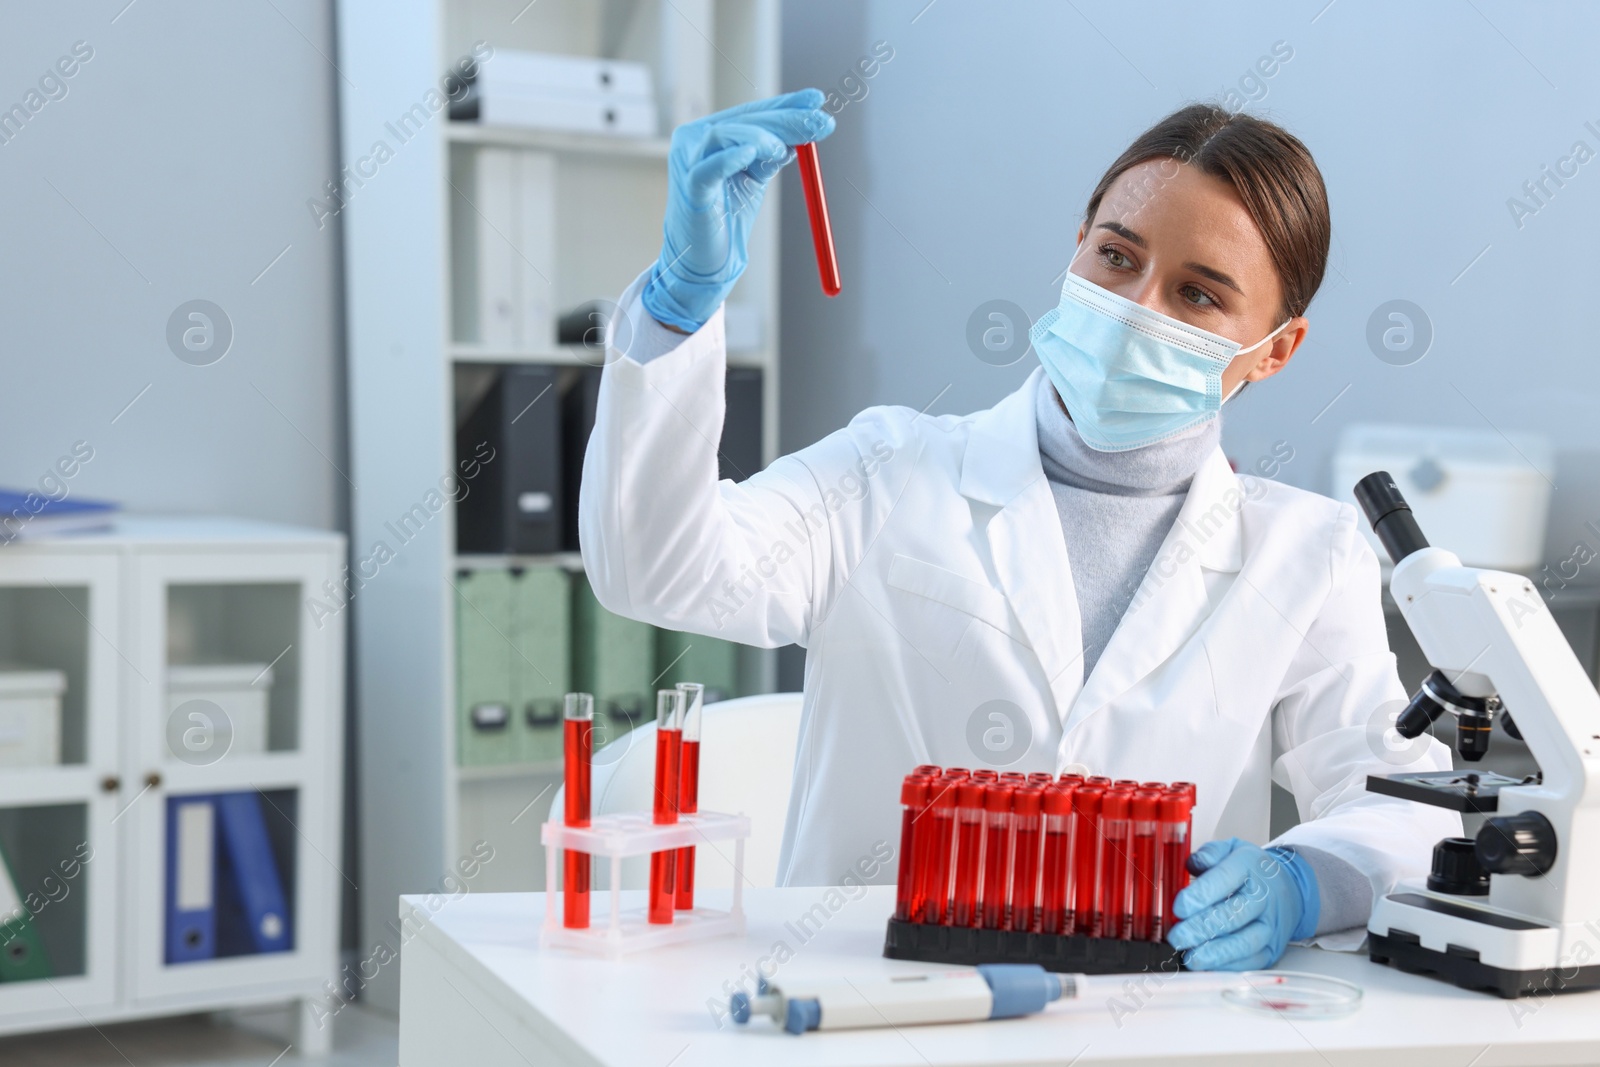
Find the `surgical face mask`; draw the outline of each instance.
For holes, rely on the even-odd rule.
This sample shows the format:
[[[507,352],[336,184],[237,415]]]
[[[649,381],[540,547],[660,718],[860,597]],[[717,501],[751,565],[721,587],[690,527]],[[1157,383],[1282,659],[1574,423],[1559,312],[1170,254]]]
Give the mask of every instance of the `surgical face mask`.
[[[1237,355],[1258,349],[1288,325],[1288,320],[1249,347],[1154,311],[1102,288],[1068,270],[1058,306],[1041,317],[1030,332],[1032,344],[1084,442],[1102,452],[1127,451],[1165,440],[1216,417],[1224,400],[1220,390],[1223,371]]]

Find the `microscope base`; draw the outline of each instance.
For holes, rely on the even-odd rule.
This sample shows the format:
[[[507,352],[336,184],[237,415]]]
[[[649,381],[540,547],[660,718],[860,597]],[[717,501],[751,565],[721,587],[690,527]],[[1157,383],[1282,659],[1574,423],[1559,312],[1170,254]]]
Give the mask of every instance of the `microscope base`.
[[[1385,896],[1375,908],[1369,927],[1368,949],[1370,960],[1411,973],[1427,974],[1466,989],[1489,992],[1507,998],[1600,988],[1600,965],[1560,964],[1557,929],[1430,894],[1403,891]]]

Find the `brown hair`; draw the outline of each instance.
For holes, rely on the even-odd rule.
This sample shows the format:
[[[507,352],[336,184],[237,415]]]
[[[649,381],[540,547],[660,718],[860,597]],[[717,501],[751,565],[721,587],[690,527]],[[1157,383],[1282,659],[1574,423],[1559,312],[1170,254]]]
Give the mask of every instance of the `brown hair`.
[[[1275,123],[1208,104],[1192,104],[1166,116],[1135,139],[1103,175],[1088,201],[1084,225],[1091,224],[1104,196],[1122,174],[1138,164],[1161,157],[1197,166],[1201,172],[1226,181],[1237,192],[1268,246],[1283,291],[1285,315],[1302,315],[1323,281],[1330,246],[1331,224],[1325,186],[1318,167],[1302,142]]]

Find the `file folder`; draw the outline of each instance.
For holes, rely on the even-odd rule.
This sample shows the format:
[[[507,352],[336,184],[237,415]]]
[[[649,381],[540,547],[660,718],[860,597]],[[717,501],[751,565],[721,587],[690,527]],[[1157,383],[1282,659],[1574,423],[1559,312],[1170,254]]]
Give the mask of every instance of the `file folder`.
[[[530,567],[511,575],[512,631],[515,645],[514,672],[515,706],[518,711],[519,759],[524,762],[549,762],[563,758],[563,697],[571,688],[571,578],[565,570],[554,565]]]
[[[17,888],[10,861],[4,850],[0,847],[0,982],[20,981],[52,977],[53,972],[33,921],[33,917]]]
[[[503,568],[461,572],[456,576],[457,669],[457,763],[464,766],[509,762],[517,759],[518,749],[513,713],[514,693],[512,665],[515,653],[511,612],[511,577]]]
[[[740,695],[737,678],[739,645],[723,640],[696,634],[662,630],[658,632],[656,658],[661,674],[655,688],[669,688],[681,682],[695,682],[705,686],[704,701],[712,703]]]
[[[588,441],[594,425],[602,372],[597,366],[579,370],[575,379],[562,398],[561,418],[564,507],[563,546],[565,551],[579,551],[578,507],[582,468]]]
[[[292,923],[284,885],[263,816],[260,797],[252,791],[217,795],[214,799],[219,842],[216,883],[221,906],[218,911],[217,954],[226,956],[289,951],[293,946]]]
[[[167,804],[167,832],[165,962],[174,964],[214,958],[216,951],[215,810],[212,798],[204,796],[170,797]]]
[[[736,367],[727,370],[725,414],[723,428],[719,444],[719,478],[740,482],[763,469],[763,372],[758,368]]]
[[[458,464],[478,462],[481,469],[456,507],[458,549],[466,553],[509,554],[538,554],[559,551],[562,539],[563,493],[562,487],[560,405],[555,366],[507,365],[455,434]]]
[[[609,612],[599,604],[586,578],[580,575],[573,579],[573,681],[575,690],[593,693],[596,703],[596,747],[647,721],[653,721],[654,654],[654,627]]]

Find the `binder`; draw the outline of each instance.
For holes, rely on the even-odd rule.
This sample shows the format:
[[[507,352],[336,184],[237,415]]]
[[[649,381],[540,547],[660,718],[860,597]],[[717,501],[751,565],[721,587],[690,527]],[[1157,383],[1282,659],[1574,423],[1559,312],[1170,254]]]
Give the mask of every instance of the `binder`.
[[[653,701],[650,696],[655,680],[653,627],[606,611],[599,603],[584,575],[573,576],[573,682],[575,690],[593,693],[596,701],[597,732],[596,746],[654,718]],[[598,721],[603,714],[607,721]]]
[[[32,914],[17,889],[10,861],[4,850],[0,847],[0,982],[31,980],[52,977],[53,971],[34,923]]]
[[[510,574],[501,568],[459,572],[456,578],[457,762],[462,766],[509,762],[518,758],[513,721],[513,649]]]
[[[571,580],[567,572],[556,565],[530,567],[510,575],[512,624],[516,655],[512,663],[519,744],[518,758],[525,762],[548,762],[563,758],[563,697],[571,688]]]
[[[263,816],[260,797],[252,791],[217,795],[214,799],[219,842],[216,880],[218,889],[217,954],[225,956],[289,951],[293,946],[292,923],[285,890]]]
[[[518,348],[518,251],[516,247],[516,149],[462,147],[450,152],[450,188],[453,339],[462,342],[475,342],[492,349],[511,350]]]
[[[499,554],[538,554],[559,551],[562,531],[561,435],[556,367],[539,365],[511,365],[504,368],[473,411],[464,419],[456,433],[457,461],[483,460],[479,474],[468,485],[468,493],[457,505],[457,542],[461,552]],[[485,443],[493,449],[492,453],[482,450]]]
[[[656,655],[657,669],[662,672],[655,684],[655,688],[669,688],[680,682],[696,682],[705,686],[704,701],[708,704],[740,695],[737,680],[739,644],[695,634],[661,630],[657,633]]]
[[[167,804],[167,836],[165,961],[168,965],[214,958],[216,952],[215,809],[212,798],[207,796],[169,797]]]
[[[563,521],[563,550],[579,552],[578,507],[582,468],[588,441],[594,425],[602,372],[598,367],[581,369],[562,399],[561,421],[564,510]]]
[[[719,448],[719,477],[738,482],[763,469],[763,372],[756,368],[732,368],[727,371],[725,417]]]
[[[517,342],[521,351],[543,352],[552,350],[556,342],[555,286],[556,268],[556,160],[553,154],[522,150],[517,157],[515,176],[516,238],[518,257],[515,263],[518,305]]]

